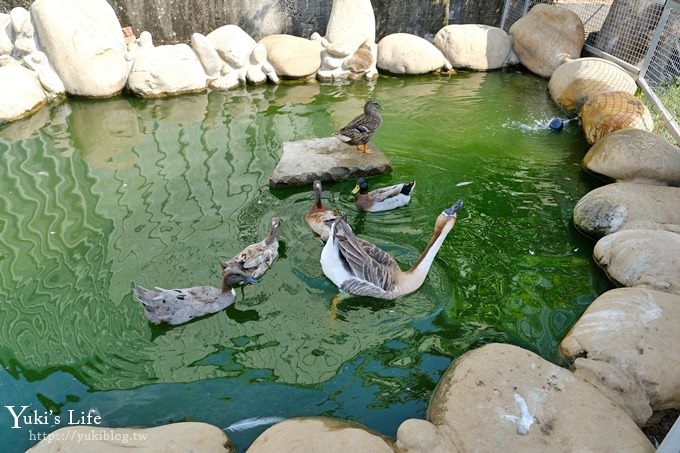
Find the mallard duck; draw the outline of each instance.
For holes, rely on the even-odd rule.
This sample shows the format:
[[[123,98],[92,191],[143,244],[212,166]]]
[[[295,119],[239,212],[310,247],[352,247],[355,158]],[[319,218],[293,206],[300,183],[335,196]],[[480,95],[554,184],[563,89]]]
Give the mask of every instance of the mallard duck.
[[[253,278],[258,278],[264,274],[278,256],[278,241],[277,236],[282,220],[277,217],[272,217],[270,229],[267,236],[263,241],[250,245],[237,255],[228,261],[221,261],[222,268],[224,273],[236,270],[240,271]]]
[[[443,211],[436,219],[433,235],[425,250],[411,269],[405,272],[401,270],[394,258],[373,244],[356,237],[344,218],[336,220],[332,225],[329,239],[322,250],[321,263],[324,274],[341,290],[351,294],[391,300],[416,291],[423,283],[436,256],[446,237],[455,225],[458,211],[464,203],[460,199],[451,207]]]
[[[320,180],[315,180],[313,186],[315,193],[315,200],[305,216],[305,220],[309,226],[324,242],[327,241],[330,233],[330,227],[334,221],[340,218],[340,213],[336,210],[330,210],[323,205],[321,200],[322,194],[322,188]]]
[[[222,275],[222,289],[206,286],[178,289],[170,289],[156,288],[156,291],[150,290],[138,285],[134,287],[133,294],[144,307],[144,313],[148,320],[155,324],[166,323],[172,325],[177,325],[185,323],[195,318],[221,311],[234,303],[235,297],[233,286],[240,284],[252,284],[257,283],[253,278],[239,271],[231,271]]]
[[[351,193],[355,195],[355,204],[360,210],[368,212],[378,212],[392,210],[407,205],[410,201],[412,192],[416,185],[415,181],[412,181],[378,189],[369,192],[367,183],[363,177],[358,179],[357,184]]]
[[[372,153],[368,149],[366,145],[378,129],[382,124],[382,118],[377,110],[383,108],[376,100],[368,100],[364,106],[364,113],[355,118],[337,133],[337,138],[342,141],[350,145],[355,145],[360,152],[367,153]]]

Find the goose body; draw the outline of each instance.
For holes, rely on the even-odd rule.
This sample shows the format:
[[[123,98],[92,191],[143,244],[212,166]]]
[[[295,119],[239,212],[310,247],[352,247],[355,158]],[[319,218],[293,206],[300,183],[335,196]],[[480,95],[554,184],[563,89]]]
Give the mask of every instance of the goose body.
[[[279,244],[277,236],[282,221],[280,218],[274,217],[271,222],[270,230],[267,236],[263,241],[250,245],[230,260],[220,262],[224,273],[236,270],[242,272],[252,278],[256,279],[262,276],[269,268],[273,262],[278,256],[278,250]]]
[[[324,242],[328,240],[330,233],[330,227],[334,221],[340,218],[340,213],[336,210],[332,210],[325,207],[321,201],[322,191],[321,182],[316,180],[313,185],[315,193],[315,200],[305,216],[305,220],[314,233],[316,233]]]
[[[446,237],[456,224],[457,212],[464,203],[460,199],[456,204],[442,212],[435,222],[434,233],[426,249],[412,268],[407,271],[402,271],[394,258],[376,246],[357,237],[343,218],[336,220],[332,225],[329,238],[321,253],[321,263],[324,274],[342,291],[356,295],[391,300],[413,292],[420,288],[425,279],[434,260]]]
[[[416,185],[415,181],[412,181],[374,190],[369,192],[367,183],[363,177],[358,180],[357,184],[352,192],[356,196],[355,203],[358,209],[367,212],[381,212],[396,209],[408,205],[411,199],[412,193]]]
[[[155,324],[166,323],[172,325],[177,325],[185,323],[195,318],[221,311],[235,302],[235,293],[231,285],[242,283],[252,284],[256,281],[241,273],[231,273],[223,276],[223,286],[221,290],[214,287],[206,286],[178,289],[168,289],[158,288],[150,290],[136,284],[132,292],[139,302],[143,305],[144,313],[148,320]]]
[[[382,124],[382,117],[377,111],[383,107],[377,102],[373,100],[368,100],[364,106],[364,113],[356,117],[338,132],[336,137],[349,145],[357,146],[358,150],[365,153],[369,153],[366,145],[378,129]]]

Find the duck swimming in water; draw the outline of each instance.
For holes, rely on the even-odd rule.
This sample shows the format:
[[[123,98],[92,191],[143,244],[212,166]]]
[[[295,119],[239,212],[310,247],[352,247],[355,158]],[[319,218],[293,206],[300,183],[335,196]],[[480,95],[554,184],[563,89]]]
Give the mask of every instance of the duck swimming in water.
[[[322,241],[327,241],[330,233],[330,227],[334,221],[340,218],[340,213],[336,210],[332,210],[325,207],[321,201],[322,193],[322,188],[320,180],[315,180],[313,186],[315,193],[315,200],[305,216],[305,220],[314,233],[320,236]]]
[[[252,284],[257,283],[254,279],[239,271],[233,271],[222,275],[222,289],[206,286],[178,289],[169,289],[157,288],[153,291],[136,284],[132,293],[144,307],[144,313],[148,320],[155,324],[166,323],[172,325],[177,325],[185,323],[195,318],[221,311],[235,302],[235,292],[232,287],[239,284]]]
[[[364,106],[364,113],[355,118],[338,132],[336,136],[340,140],[350,145],[355,145],[360,152],[365,153],[372,153],[367,149],[367,144],[378,129],[382,124],[382,118],[377,109],[384,109],[376,100],[368,100]]]
[[[277,217],[273,217],[271,221],[270,229],[267,236],[263,241],[250,245],[237,255],[230,260],[220,262],[224,274],[235,271],[239,271],[255,279],[263,275],[269,268],[273,262],[278,256],[278,250],[279,244],[277,236],[282,220]]]
[[[357,184],[351,193],[355,195],[355,203],[358,209],[367,212],[379,212],[391,210],[407,205],[410,201],[412,192],[416,185],[415,181],[412,181],[391,186],[374,190],[370,192],[368,190],[368,185],[365,179],[362,177],[358,179]]]
[[[321,263],[324,274],[342,291],[356,295],[391,300],[416,291],[422,285],[443,242],[456,223],[457,213],[464,203],[459,200],[451,207],[443,211],[436,219],[433,235],[424,251],[410,270],[403,272],[394,258],[376,246],[357,237],[343,218],[335,221],[332,226],[329,239],[322,250]]]

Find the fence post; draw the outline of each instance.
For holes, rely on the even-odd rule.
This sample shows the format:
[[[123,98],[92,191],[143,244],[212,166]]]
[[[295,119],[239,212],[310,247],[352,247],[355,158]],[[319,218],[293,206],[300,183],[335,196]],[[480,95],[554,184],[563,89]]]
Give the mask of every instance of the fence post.
[[[670,4],[674,2],[669,1],[665,4],[664,9],[657,25],[655,31],[640,69],[639,78],[644,78],[660,40],[667,22],[672,8]]]
[[[505,24],[507,17],[509,13],[510,5],[512,1],[513,0],[505,0],[500,23],[499,27],[503,30],[505,30]]]

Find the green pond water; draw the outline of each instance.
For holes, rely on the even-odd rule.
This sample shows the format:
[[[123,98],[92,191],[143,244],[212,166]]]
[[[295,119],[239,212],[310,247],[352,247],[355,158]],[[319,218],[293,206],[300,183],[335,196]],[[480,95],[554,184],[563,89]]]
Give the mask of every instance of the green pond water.
[[[65,426],[68,411],[96,410],[106,426],[156,425],[179,421],[205,421],[223,428],[248,417],[326,415],[352,419],[391,436],[405,418],[424,417],[430,395],[444,370],[461,353],[489,342],[505,342],[523,346],[558,364],[558,342],[607,283],[591,261],[593,242],[580,236],[571,225],[571,212],[578,199],[596,185],[578,166],[587,146],[577,125],[571,122],[560,135],[545,130],[548,119],[561,114],[548,96],[546,81],[518,71],[407,78],[382,78],[375,83],[282,85],[147,101],[122,97],[104,101],[72,100],[0,129],[0,403],[61,414],[61,423],[13,428],[9,411],[0,409],[0,443],[5,451],[21,451],[36,442],[34,435]],[[266,185],[285,141],[328,136],[357,114],[368,96],[384,104],[384,125],[373,140],[393,161],[394,174],[369,179],[373,187],[415,178],[418,184],[409,207],[382,214],[360,215],[353,206],[351,181],[325,185],[326,202],[346,212],[356,233],[391,252],[404,268],[410,266],[428,242],[436,216],[460,197],[466,202],[423,287],[415,294],[390,302],[360,298],[346,299],[332,318],[330,304],[337,291],[319,268],[321,246],[302,219],[312,200],[311,188],[271,189]],[[184,287],[219,283],[218,259],[228,258],[265,235],[271,216],[282,216],[280,257],[258,285],[237,292],[236,306],[176,328],[152,326],[130,293],[133,281],[147,286]],[[243,451],[265,427],[229,434]]]

